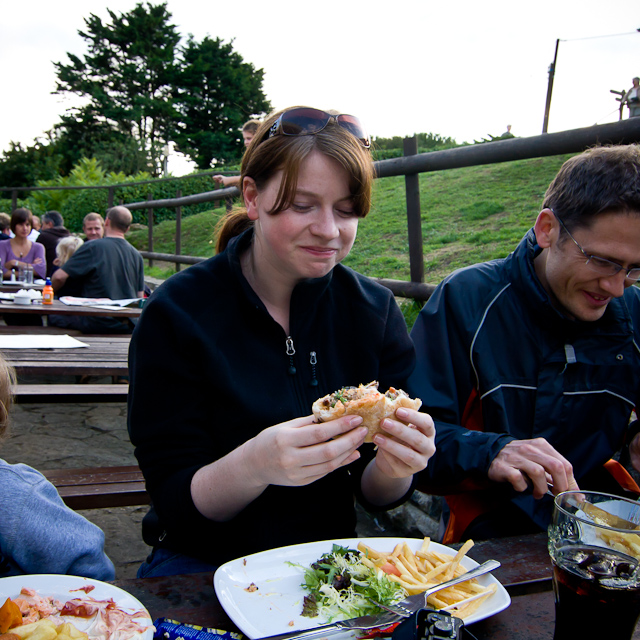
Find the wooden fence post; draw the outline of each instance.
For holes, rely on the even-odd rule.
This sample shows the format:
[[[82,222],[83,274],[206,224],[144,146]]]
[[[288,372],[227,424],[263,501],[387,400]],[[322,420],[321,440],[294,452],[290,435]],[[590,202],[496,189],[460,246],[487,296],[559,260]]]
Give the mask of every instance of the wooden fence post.
[[[182,207],[177,205],[176,210],[176,230],[175,249],[175,253],[180,256],[181,253],[181,215]],[[176,261],[175,266],[176,272],[181,271],[181,263]],[[176,198],[182,198],[182,190],[178,189],[176,193]]]
[[[18,194],[17,190],[12,190],[11,193],[12,207],[12,211],[16,209],[17,207],[17,200]]]
[[[114,205],[115,188],[111,185],[108,189],[108,209],[112,208]]]
[[[417,173],[407,173],[405,177],[407,216],[409,250],[410,268],[410,278],[412,282],[424,282],[424,269],[423,246],[420,204],[419,177]],[[404,138],[403,143],[403,151],[405,157],[418,154],[417,139],[415,135],[411,138]]]
[[[153,208],[148,208],[148,251],[153,254]],[[152,200],[152,194],[148,192],[147,199],[148,201]],[[149,258],[149,267],[153,267],[153,260]]]

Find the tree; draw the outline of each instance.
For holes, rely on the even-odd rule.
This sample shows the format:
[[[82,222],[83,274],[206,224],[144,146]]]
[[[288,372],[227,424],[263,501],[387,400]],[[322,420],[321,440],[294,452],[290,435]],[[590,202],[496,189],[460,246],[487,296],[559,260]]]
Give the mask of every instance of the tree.
[[[132,136],[115,129],[95,114],[90,105],[77,114],[66,114],[55,128],[59,150],[64,158],[64,175],[69,174],[73,167],[84,158],[95,158],[106,171],[122,172],[129,175],[144,171],[153,172],[153,163],[146,151],[140,148],[138,141]]]
[[[82,58],[68,53],[70,64],[55,63],[58,80],[55,93],[73,93],[88,99],[88,105],[72,111],[71,116],[82,122],[100,121],[109,128],[126,136],[134,136],[142,149],[146,150],[158,166],[162,148],[168,136],[175,113],[172,99],[174,79],[176,74],[175,59],[180,36],[170,19],[166,3],[157,5],[139,3],[131,12],[118,15],[107,9],[112,23],[106,25],[93,13],[85,20],[86,30],[78,33],[88,44],[89,52]]]
[[[248,118],[262,114],[271,107],[262,90],[264,72],[245,62],[230,44],[208,37],[198,43],[190,35],[185,46],[180,48],[181,36],[171,21],[166,2],[157,5],[138,3],[130,12],[117,15],[108,9],[109,20],[104,22],[93,13],[85,21],[85,29],[77,32],[86,42],[88,50],[84,57],[68,53],[68,63],[55,63],[57,76],[56,93],[74,94],[84,99],[83,106],[70,109],[53,128],[46,143],[40,142],[26,149],[16,144],[0,163],[0,176],[5,175],[5,185],[33,184],[38,179],[67,175],[82,158],[96,158],[107,171],[134,173],[145,170],[157,176],[161,172],[163,147],[172,140],[202,168],[210,168],[212,160],[225,161],[238,159],[242,152],[240,128]]]
[[[36,140],[32,146],[24,147],[19,143],[11,142],[9,149],[3,152],[0,162],[0,185],[8,187],[27,186],[35,186],[38,180],[55,178],[59,173],[63,157],[54,141],[49,137],[46,141]],[[20,197],[24,197],[25,193],[21,193]]]
[[[211,168],[212,161],[225,163],[238,159],[242,155],[243,145],[240,129],[249,117],[265,114],[271,107],[262,90],[264,71],[255,69],[252,64],[244,62],[241,56],[233,50],[232,44],[208,37],[198,44],[191,35],[181,52],[181,67],[176,79],[175,107],[180,117],[172,134],[172,138],[180,151],[190,156],[201,170]]]

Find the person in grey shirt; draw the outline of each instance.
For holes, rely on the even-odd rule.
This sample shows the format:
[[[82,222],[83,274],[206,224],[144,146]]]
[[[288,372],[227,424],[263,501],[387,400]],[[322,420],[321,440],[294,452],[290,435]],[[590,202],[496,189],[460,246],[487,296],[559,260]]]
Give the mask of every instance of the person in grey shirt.
[[[119,299],[142,298],[144,294],[144,264],[141,254],[124,238],[132,222],[132,215],[126,207],[118,206],[108,210],[105,222],[105,237],[84,243],[63,266],[54,272],[51,279],[54,291],[59,291],[68,280],[78,284],[81,291],[81,297]],[[132,333],[133,323],[126,319],[85,316],[50,316],[48,321],[55,326],[79,329],[84,333],[111,334],[121,334]]]
[[[102,530],[65,505],[54,486],[38,471],[24,464],[11,464],[0,458],[0,577],[41,573],[68,574],[103,580],[113,580],[115,576],[114,565],[104,552],[105,537]],[[8,413],[11,403],[11,386],[15,381],[15,372],[0,355],[0,438],[6,435],[9,419]]]

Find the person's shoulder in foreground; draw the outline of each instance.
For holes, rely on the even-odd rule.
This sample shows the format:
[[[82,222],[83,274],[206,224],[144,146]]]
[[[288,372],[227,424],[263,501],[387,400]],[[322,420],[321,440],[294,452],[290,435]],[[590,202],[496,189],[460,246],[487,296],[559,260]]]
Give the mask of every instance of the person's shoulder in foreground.
[[[112,580],[115,576],[114,566],[104,552],[104,535],[102,530],[65,505],[56,489],[41,473],[24,464],[10,464],[0,459],[0,553],[0,575],[20,575],[34,573],[54,573],[75,575],[104,580]],[[0,437],[6,435],[11,401],[11,386],[16,377],[12,369],[0,356]]]
[[[489,490],[494,505],[482,504],[482,492],[475,493],[475,516],[482,517],[499,503],[517,505],[517,511],[500,510],[503,523],[522,517],[524,527],[543,527],[551,508],[535,502],[546,494],[548,479],[553,483],[555,493],[591,481],[625,440],[631,411],[640,398],[640,359],[634,342],[639,332],[635,322],[640,294],[634,284],[640,277],[640,151],[637,145],[595,148],[567,160],[548,189],[534,226],[508,258],[463,270],[444,280],[424,308],[412,332],[419,362],[409,387],[429,407],[437,426],[437,451],[426,473],[442,489],[479,484]],[[640,439],[634,438],[629,449],[633,466],[640,469]],[[459,497],[448,501],[458,523],[462,522]]]
[[[0,459],[0,509],[2,516],[0,527],[0,552],[8,564],[8,571],[2,575],[17,575],[33,573],[54,573],[76,575],[103,580],[112,580],[116,576],[113,564],[104,552],[104,533],[84,517],[68,508],[61,499],[56,489],[41,473],[24,464],[9,464]]]

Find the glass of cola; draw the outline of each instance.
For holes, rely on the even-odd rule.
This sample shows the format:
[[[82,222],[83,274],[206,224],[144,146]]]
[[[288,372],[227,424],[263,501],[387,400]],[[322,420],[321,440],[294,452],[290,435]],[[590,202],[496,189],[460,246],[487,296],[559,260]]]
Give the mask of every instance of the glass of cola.
[[[556,496],[548,544],[553,570],[556,617],[554,639],[601,637],[629,640],[632,636],[640,613],[640,503],[609,494],[584,491],[568,491]]]

